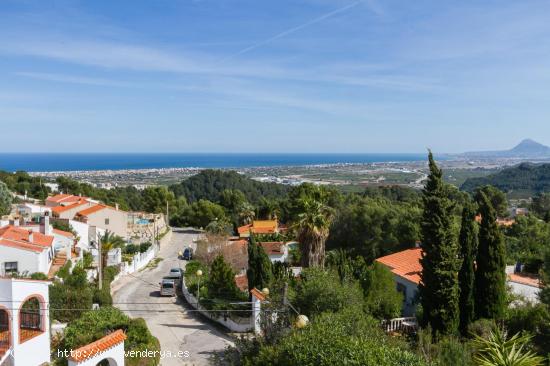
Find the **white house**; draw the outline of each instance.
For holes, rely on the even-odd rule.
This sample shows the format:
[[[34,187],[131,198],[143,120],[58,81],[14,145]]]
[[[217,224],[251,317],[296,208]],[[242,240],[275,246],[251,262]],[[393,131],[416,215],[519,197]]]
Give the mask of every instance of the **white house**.
[[[421,280],[420,275],[422,271],[422,266],[420,262],[422,252],[422,248],[414,248],[395,253],[376,259],[377,262],[383,264],[393,273],[398,291],[404,294],[403,315],[410,316],[414,315],[418,294],[418,286]],[[519,273],[507,273],[507,284],[513,293],[524,297],[534,302],[538,302],[538,296],[541,286],[539,279],[534,277]]]
[[[78,212],[75,216],[75,220],[76,220],[101,229],[107,230],[125,239],[128,239],[128,213],[119,209],[118,207],[113,207],[101,204],[97,204]]]
[[[124,343],[126,336],[124,332],[119,329],[94,342],[72,351],[68,357],[68,366],[94,366],[106,360],[109,366],[124,366],[125,363],[124,358],[125,354],[124,349]]]
[[[21,366],[31,366],[49,364],[50,360],[50,323],[48,307],[49,300],[48,287],[51,282],[24,279],[0,278],[0,365]]]
[[[376,261],[386,266],[393,273],[396,284],[397,290],[402,293],[404,298],[403,307],[403,312],[404,316],[410,316],[414,314],[418,295],[418,285],[420,282],[420,274],[422,271],[422,266],[420,263],[422,252],[421,248],[413,248],[379,258]]]
[[[54,255],[54,251],[53,246],[54,240],[53,236],[43,234],[26,228],[10,225],[0,228],[0,275],[3,276],[10,273],[21,273],[25,272],[29,273],[40,272],[47,274],[51,265]]]
[[[514,273],[510,273],[508,276],[508,284],[514,294],[519,295],[530,301],[535,303],[539,301],[539,293],[542,288],[542,284],[539,278],[534,276],[530,276],[523,274]]]
[[[24,203],[17,205],[17,211],[20,216],[32,218],[37,218],[43,216],[47,213],[51,214],[51,207],[49,207],[32,203]]]
[[[282,262],[284,263],[288,262],[288,247],[285,243],[281,242],[261,242],[260,244],[266,253],[269,257],[272,263],[278,262]]]

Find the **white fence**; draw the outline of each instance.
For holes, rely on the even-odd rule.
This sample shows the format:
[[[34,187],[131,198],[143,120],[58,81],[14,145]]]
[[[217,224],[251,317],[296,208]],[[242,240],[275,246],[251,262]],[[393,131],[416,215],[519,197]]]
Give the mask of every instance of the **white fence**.
[[[122,262],[120,266],[120,275],[131,274],[144,268],[150,261],[154,259],[158,251],[158,246],[154,244],[144,253],[136,253],[133,258],[132,262]]]
[[[417,328],[417,321],[415,317],[405,317],[403,318],[396,318],[382,321],[381,325],[384,331],[388,333],[393,332],[400,332],[409,333],[414,332]]]
[[[212,320],[224,326],[233,332],[242,333],[250,332],[254,330],[254,325],[253,316],[248,317],[246,318],[232,319],[228,316],[225,316],[218,313],[206,311],[198,305],[198,300],[188,291],[183,278],[182,283],[182,292],[185,298],[190,305],[195,309],[199,310],[200,313]]]

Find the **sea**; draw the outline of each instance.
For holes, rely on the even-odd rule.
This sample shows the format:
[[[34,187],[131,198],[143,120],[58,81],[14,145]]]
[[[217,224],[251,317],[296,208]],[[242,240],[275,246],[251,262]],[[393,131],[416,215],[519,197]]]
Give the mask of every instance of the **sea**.
[[[348,163],[355,164],[381,162],[406,162],[426,160],[426,154],[396,154],[359,153],[355,154],[315,153],[74,153],[0,153],[0,170],[9,171],[47,172],[66,171],[122,170],[137,169],[186,168],[241,168],[315,165]]]

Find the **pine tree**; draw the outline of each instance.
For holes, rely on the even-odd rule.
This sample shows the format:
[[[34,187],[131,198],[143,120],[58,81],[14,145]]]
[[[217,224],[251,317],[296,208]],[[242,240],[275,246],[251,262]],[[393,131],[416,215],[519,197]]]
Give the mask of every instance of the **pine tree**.
[[[273,275],[272,263],[262,246],[256,243],[254,235],[251,235],[248,246],[248,271],[247,269],[248,286],[249,290],[255,288],[262,289],[268,286],[272,279]]]
[[[235,278],[235,274],[229,264],[225,262],[223,255],[220,254],[215,258],[210,267],[209,276],[207,287],[209,296],[227,299],[235,298],[239,290],[236,285]]]
[[[474,297],[475,275],[475,258],[478,244],[477,229],[475,220],[476,212],[474,205],[471,202],[465,205],[462,214],[461,230],[459,238],[460,250],[460,256],[462,260],[461,268],[458,275],[460,292],[459,306],[460,312],[460,330],[463,335],[466,335],[468,326],[475,318],[475,301]]]
[[[545,255],[544,260],[542,271],[542,281],[543,287],[539,295],[540,301],[550,307],[550,251],[547,251]]]
[[[429,163],[430,173],[423,194],[424,210],[421,225],[423,240],[422,244],[423,252],[421,263],[423,268],[419,290],[423,312],[422,322],[426,325],[430,325],[435,336],[455,333],[458,327],[459,319],[459,309],[458,304],[459,300],[458,271],[460,267],[460,261],[458,257],[458,246],[455,233],[453,231],[453,219],[452,212],[453,206],[448,196],[448,191],[442,179],[442,172],[437,166],[430,150],[429,155]]]
[[[504,314],[505,308],[506,285],[505,262],[505,249],[503,236],[498,227],[496,221],[496,213],[491,203],[483,191],[479,191],[476,197],[479,205],[479,211],[481,215],[481,223],[479,231],[479,245],[476,259],[477,267],[475,275],[475,309],[477,318],[501,319]]]

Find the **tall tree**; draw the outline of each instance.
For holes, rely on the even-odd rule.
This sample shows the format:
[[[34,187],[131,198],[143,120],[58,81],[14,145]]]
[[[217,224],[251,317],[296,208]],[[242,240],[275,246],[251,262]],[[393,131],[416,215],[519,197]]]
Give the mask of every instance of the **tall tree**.
[[[544,262],[542,270],[542,281],[543,287],[539,294],[540,299],[542,303],[544,303],[550,307],[550,250],[548,250],[544,257]]]
[[[429,155],[429,165],[430,173],[423,192],[424,209],[421,223],[423,256],[420,260],[423,268],[419,290],[423,311],[423,323],[430,325],[435,335],[451,334],[456,332],[459,321],[459,300],[458,271],[460,267],[460,260],[458,256],[458,246],[455,234],[453,230],[453,219],[452,214],[453,206],[448,196],[448,192],[442,178],[442,171],[438,168],[430,150]]]
[[[321,201],[313,198],[307,197],[301,200],[302,211],[297,216],[297,220],[294,225],[297,231],[297,236],[302,253],[301,259],[303,267],[323,267],[325,256],[325,244],[328,237],[333,215],[333,210]]]
[[[225,262],[223,255],[220,254],[215,258],[210,267],[208,283],[208,290],[209,296],[228,299],[235,298],[239,291],[235,282],[235,273],[227,262]]]
[[[0,183],[0,216],[4,215],[9,214],[11,210],[11,206],[13,199],[12,195],[8,188],[8,187],[5,183],[1,182]]]
[[[257,288],[261,289],[268,286],[272,278],[272,265],[268,256],[262,246],[256,243],[254,235],[251,235],[248,245],[248,268],[247,272],[248,284],[249,289]]]
[[[460,291],[460,298],[459,302],[460,314],[460,332],[465,335],[469,325],[475,318],[475,301],[474,297],[475,279],[475,258],[478,244],[477,229],[475,220],[476,212],[475,206],[471,203],[466,205],[463,209],[460,236],[459,234],[460,254],[462,261],[461,268],[458,275]]]
[[[505,254],[504,238],[497,225],[496,220],[496,212],[493,207],[487,196],[483,191],[479,191],[476,197],[479,207],[479,211],[481,215],[481,223],[479,231],[479,244],[476,262],[477,266],[475,278],[475,302],[476,317],[481,318],[501,319],[504,314],[506,293]]]

